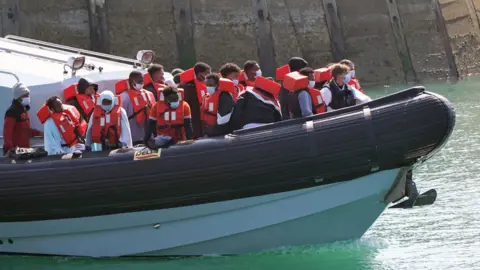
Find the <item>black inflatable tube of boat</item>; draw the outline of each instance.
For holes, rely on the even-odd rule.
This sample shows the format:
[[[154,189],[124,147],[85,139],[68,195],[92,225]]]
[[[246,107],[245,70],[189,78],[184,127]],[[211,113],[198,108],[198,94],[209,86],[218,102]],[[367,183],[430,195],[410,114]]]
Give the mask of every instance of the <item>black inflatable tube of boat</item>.
[[[242,198],[299,189],[348,180],[378,171],[409,165],[429,156],[443,146],[452,132],[455,122],[455,113],[449,101],[438,95],[424,91],[424,87],[416,87],[361,105],[310,117],[272,124],[248,130],[238,131],[226,137],[199,140],[192,144],[163,149],[160,158],[140,161],[133,161],[133,152],[106,158],[107,153],[86,153],[82,159],[61,160],[57,157],[46,157],[27,164],[0,164],[0,222],[27,221],[81,217],[169,208]]]

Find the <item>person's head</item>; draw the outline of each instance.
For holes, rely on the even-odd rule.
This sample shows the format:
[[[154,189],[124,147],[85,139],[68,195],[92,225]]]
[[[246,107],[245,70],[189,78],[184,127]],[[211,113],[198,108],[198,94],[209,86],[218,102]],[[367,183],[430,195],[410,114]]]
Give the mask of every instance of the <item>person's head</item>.
[[[207,91],[209,94],[213,94],[217,88],[219,84],[220,77],[218,74],[212,73],[208,75],[207,75],[206,79]]]
[[[114,99],[115,97],[112,91],[106,90],[101,93],[99,98],[100,100],[101,106],[104,111],[109,112],[113,109],[114,105]]]
[[[314,71],[312,68],[308,67],[304,67],[298,72],[301,74],[308,77],[309,83],[309,87],[312,88],[315,86]]]
[[[23,83],[19,82],[15,84],[12,89],[14,101],[15,100],[19,102],[24,106],[29,106],[30,104],[30,91]]]
[[[340,61],[340,64],[343,64],[349,67],[349,75],[351,78],[355,78],[355,66],[353,62],[347,59],[342,59],[344,60]]]
[[[98,91],[98,85],[94,83],[94,82],[87,78],[82,78],[78,81],[77,88],[78,93],[82,94],[91,95],[91,96],[96,94],[95,93]]]
[[[248,80],[253,81],[255,80],[257,76],[262,76],[262,72],[259,65],[256,61],[252,60],[249,60],[245,62],[244,67],[244,71],[247,78],[246,79]]]
[[[158,64],[152,64],[148,69],[148,73],[149,73],[151,77],[153,82],[158,83],[164,83],[164,69],[162,65]]]
[[[238,77],[241,71],[241,69],[236,64],[232,63],[226,63],[221,67],[219,71],[222,77],[228,79],[232,80],[235,84],[236,85],[238,85]]]
[[[182,73],[177,73],[179,74],[175,74],[173,77],[173,79],[174,83],[178,85],[178,83],[179,85],[181,81],[180,79],[181,75],[180,74]]]
[[[129,85],[131,89],[140,90],[143,88],[144,79],[142,73],[138,71],[132,71],[129,76]]]
[[[49,98],[48,98],[46,102],[47,107],[48,107],[51,112],[58,112],[56,113],[62,112],[64,111],[63,106],[63,104],[59,96],[53,96]]]
[[[330,62],[332,63],[328,63],[326,66],[325,64],[325,68],[329,68],[336,64],[337,63]]]
[[[179,105],[180,102],[179,101],[178,90],[176,86],[168,86],[164,88],[163,93],[165,101],[170,108],[176,109]]]
[[[308,66],[308,62],[302,58],[300,57],[293,57],[288,61],[289,69],[290,67],[290,72],[300,71],[301,69],[306,67]]]
[[[171,71],[172,76],[175,76],[176,74],[180,74],[184,72],[184,70],[179,68],[176,68]]]
[[[345,65],[341,64],[336,64],[332,66],[331,65],[332,75],[332,76],[337,85],[341,86],[345,83],[349,83],[345,81],[347,73],[348,73],[349,69],[349,67]]]
[[[208,64],[201,62],[199,62],[195,64],[194,68],[194,72],[197,79],[203,82],[205,82],[206,78],[207,75],[211,73],[211,68]]]

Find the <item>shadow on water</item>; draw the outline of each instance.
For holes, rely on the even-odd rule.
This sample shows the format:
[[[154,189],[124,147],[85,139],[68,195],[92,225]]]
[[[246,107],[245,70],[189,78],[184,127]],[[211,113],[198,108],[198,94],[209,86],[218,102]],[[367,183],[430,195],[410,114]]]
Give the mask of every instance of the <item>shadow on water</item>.
[[[20,256],[0,256],[0,270],[22,270],[26,269],[45,270],[114,270],[120,269],[125,270],[153,270],[164,269],[187,270],[234,270],[238,269],[253,270],[273,269],[277,270],[304,269],[308,270],[331,269],[368,269],[375,264],[375,258],[380,248],[384,248],[383,244],[370,240],[341,242],[324,245],[284,248],[271,251],[248,255],[234,256],[214,256],[183,258],[123,258],[101,259],[54,257]]]

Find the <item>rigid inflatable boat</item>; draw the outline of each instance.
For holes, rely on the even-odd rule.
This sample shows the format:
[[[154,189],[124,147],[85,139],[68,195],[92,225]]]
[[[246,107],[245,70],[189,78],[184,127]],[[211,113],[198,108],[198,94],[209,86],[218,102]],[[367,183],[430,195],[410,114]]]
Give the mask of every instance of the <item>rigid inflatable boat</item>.
[[[430,158],[445,144],[455,125],[455,115],[450,103],[444,97],[425,91],[424,87],[415,87],[368,103],[318,115],[237,131],[223,137],[184,142],[166,149],[152,150],[140,147],[128,152],[109,151],[84,153],[81,157],[63,156],[52,156],[24,159],[0,158],[0,253],[12,253],[100,257],[121,256],[164,256],[250,253],[285,246],[305,245],[360,238],[390,204],[403,196],[406,171]]]

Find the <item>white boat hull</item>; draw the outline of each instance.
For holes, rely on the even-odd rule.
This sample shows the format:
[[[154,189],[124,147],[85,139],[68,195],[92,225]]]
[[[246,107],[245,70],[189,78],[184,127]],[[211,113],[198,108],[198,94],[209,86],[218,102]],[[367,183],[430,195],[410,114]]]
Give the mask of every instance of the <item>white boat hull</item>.
[[[0,252],[101,257],[136,255],[146,256],[179,255],[238,254],[255,252],[278,247],[315,244],[360,238],[370,227],[386,208],[385,198],[395,185],[397,190],[403,183],[394,180],[404,171],[399,168],[376,173],[349,181],[288,192],[222,202],[160,210],[82,218],[29,222],[0,223]]]

